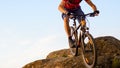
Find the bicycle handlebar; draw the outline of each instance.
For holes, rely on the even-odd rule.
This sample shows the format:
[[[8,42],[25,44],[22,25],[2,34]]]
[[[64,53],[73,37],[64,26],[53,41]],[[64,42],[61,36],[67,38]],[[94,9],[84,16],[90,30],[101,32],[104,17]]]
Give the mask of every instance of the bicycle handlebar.
[[[82,15],[77,15],[73,13],[72,12],[69,16],[69,18],[73,19],[73,18],[77,19],[75,18],[79,16],[83,17],[87,17],[85,16],[92,17],[96,16],[94,12],[93,13],[89,13]]]
[[[89,14],[84,14],[84,16],[87,16],[92,17],[96,16],[95,13],[87,13]]]

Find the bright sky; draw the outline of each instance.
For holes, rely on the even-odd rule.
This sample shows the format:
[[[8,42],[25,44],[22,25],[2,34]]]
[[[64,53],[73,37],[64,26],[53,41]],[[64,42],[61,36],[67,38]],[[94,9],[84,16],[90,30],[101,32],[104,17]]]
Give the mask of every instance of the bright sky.
[[[50,52],[61,49],[68,48],[67,39],[64,29],[63,25],[63,21],[61,18],[61,14],[58,10],[58,6],[61,0],[47,0],[49,1],[43,0],[1,0],[0,3],[0,68],[20,68],[26,64],[33,61],[41,59],[44,59],[47,55]],[[104,36],[113,36],[119,39],[120,39],[120,25],[119,21],[120,17],[120,0],[115,1],[113,0],[109,1],[111,0],[92,0],[95,5],[97,6],[98,10],[100,10],[100,15],[96,17],[92,18],[89,18],[90,26],[90,30],[91,34],[95,37]],[[83,1],[81,4],[81,6],[83,10],[85,13],[92,12],[91,8],[84,2],[84,0]]]

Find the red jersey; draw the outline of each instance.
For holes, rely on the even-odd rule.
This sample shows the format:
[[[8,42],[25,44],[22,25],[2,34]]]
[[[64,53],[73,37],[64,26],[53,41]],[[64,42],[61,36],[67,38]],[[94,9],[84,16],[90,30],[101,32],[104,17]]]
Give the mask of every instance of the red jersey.
[[[65,1],[65,6],[63,6],[67,9],[75,9],[80,7],[80,5],[79,5],[82,0],[74,0],[71,2],[68,0],[62,0]]]

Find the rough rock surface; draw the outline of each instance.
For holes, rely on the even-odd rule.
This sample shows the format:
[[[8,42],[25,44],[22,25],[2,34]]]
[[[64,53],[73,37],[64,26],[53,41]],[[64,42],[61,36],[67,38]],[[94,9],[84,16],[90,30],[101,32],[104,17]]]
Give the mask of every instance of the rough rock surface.
[[[97,63],[95,67],[93,68],[120,68],[120,41],[117,39],[111,36],[103,36],[105,37],[101,37],[95,38],[95,41],[97,49]],[[69,49],[63,49],[61,50],[55,51],[50,53],[46,58],[46,59],[37,60],[28,64],[27,64],[22,68],[86,68],[83,62],[81,55],[77,56],[78,57],[73,57],[71,54]]]

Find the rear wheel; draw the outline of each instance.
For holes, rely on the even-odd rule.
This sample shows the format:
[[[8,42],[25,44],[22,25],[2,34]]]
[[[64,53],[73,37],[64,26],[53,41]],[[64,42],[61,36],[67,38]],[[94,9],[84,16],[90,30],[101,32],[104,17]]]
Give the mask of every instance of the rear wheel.
[[[70,51],[71,51],[71,53],[73,56],[77,56],[78,55],[78,46],[77,46],[77,42],[78,42],[78,34],[77,34],[77,31],[76,32],[74,32],[75,29],[73,27],[71,27],[71,36],[72,36],[72,39],[75,43],[74,44],[75,44],[75,47],[73,48],[70,47]],[[74,32],[74,33],[73,32]],[[73,34],[72,34],[73,33]]]
[[[82,47],[82,55],[84,62],[85,66],[87,66],[89,68],[93,68],[95,66],[97,58],[96,51],[96,49],[93,37],[91,36],[92,35],[86,32],[82,37],[81,39]]]

